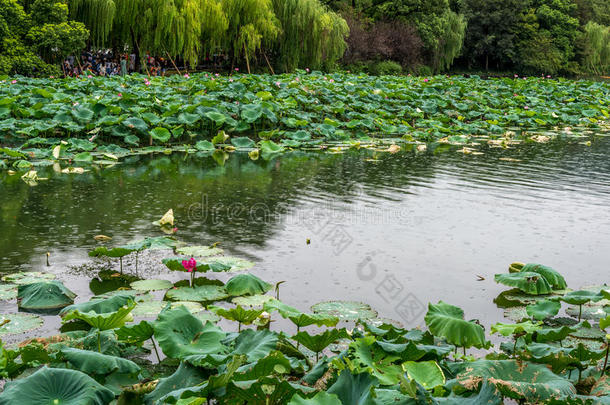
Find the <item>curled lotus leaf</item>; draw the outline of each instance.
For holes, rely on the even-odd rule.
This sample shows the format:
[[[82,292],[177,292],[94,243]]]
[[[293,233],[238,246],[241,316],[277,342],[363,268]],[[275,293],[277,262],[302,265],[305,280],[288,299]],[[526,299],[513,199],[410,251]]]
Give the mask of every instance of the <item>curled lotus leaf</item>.
[[[18,286],[18,303],[19,307],[28,310],[49,310],[62,308],[67,306],[73,304],[76,294],[71,291],[63,285],[60,281],[54,280],[40,282]]]
[[[225,288],[228,294],[232,296],[253,295],[267,293],[272,287],[272,285],[251,274],[240,274],[233,277],[225,284]]]
[[[483,381],[488,381],[497,387],[502,394],[509,398],[526,401],[530,403],[537,403],[576,394],[576,390],[570,381],[555,374],[544,365],[512,360],[478,360],[468,364],[465,371],[456,377],[459,384],[470,390],[476,390]]]
[[[474,322],[465,320],[463,310],[458,307],[439,301],[439,304],[429,304],[427,313],[425,316],[425,322],[433,335],[440,337],[444,337],[451,344],[461,347],[474,347],[481,348],[488,347],[490,343],[485,340],[485,334],[482,326]]]
[[[515,287],[528,294],[536,295],[549,294],[553,292],[552,288],[546,279],[541,274],[533,272],[517,272],[519,273],[500,274],[496,274],[494,278],[496,282],[512,287]]]

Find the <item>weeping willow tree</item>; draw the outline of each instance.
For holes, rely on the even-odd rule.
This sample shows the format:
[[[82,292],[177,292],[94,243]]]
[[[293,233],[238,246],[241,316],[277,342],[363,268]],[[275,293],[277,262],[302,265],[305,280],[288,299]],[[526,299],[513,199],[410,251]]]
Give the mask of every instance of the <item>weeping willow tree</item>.
[[[68,6],[70,14],[70,19],[84,23],[90,34],[90,39],[95,47],[100,47],[105,45],[112,30],[113,26],[116,9],[116,5],[114,0],[69,0]]]
[[[326,8],[317,0],[272,0],[274,12],[280,22],[281,32],[273,47],[279,59],[279,64],[287,71],[300,67],[320,68],[323,64],[332,65],[342,56],[346,48],[345,39],[349,31],[347,24],[343,18]]]
[[[583,58],[583,66],[588,72],[600,75],[610,72],[610,28],[591,21],[585,25],[582,39],[584,47]]]
[[[463,15],[458,14],[452,11],[447,11],[443,19],[444,32],[439,39],[434,51],[433,60],[433,67],[435,72],[439,72],[448,69],[451,65],[456,57],[460,54],[464,40],[467,23]]]
[[[253,57],[256,51],[265,46],[270,46],[280,32],[279,24],[272,8],[271,0],[222,0],[223,11],[228,18],[228,27],[224,39],[224,43],[227,48],[232,50],[234,61],[238,59],[243,55],[249,72],[250,72],[250,61]]]

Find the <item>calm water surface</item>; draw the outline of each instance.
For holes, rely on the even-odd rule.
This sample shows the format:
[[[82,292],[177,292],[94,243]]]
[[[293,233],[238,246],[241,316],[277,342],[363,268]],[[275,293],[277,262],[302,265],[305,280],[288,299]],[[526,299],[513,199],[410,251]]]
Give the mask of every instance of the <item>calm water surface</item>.
[[[465,308],[467,319],[478,318],[486,324],[501,320],[502,313],[491,301],[503,288],[493,282],[493,273],[505,272],[512,261],[538,262],[550,265],[564,274],[571,287],[610,281],[610,138],[599,137],[588,147],[577,143],[535,144],[509,150],[485,149],[483,156],[464,155],[452,150],[421,153],[403,152],[393,155],[362,150],[336,154],[294,151],[269,160],[251,161],[246,154],[234,154],[221,166],[211,157],[180,154],[130,157],[116,166],[79,175],[58,175],[49,168],[38,174],[51,179],[31,188],[17,177],[0,174],[0,272],[24,270],[54,271],[83,300],[91,296],[88,272],[69,267],[87,263],[87,251],[99,244],[92,237],[99,234],[113,236],[113,245],[160,233],[151,222],[160,218],[167,209],[174,208],[179,238],[193,245],[220,242],[226,253],[256,261],[252,272],[273,283],[284,279],[280,298],[302,310],[319,301],[337,299],[366,301],[384,317],[396,319],[410,327],[423,325],[424,303],[442,300]],[[167,273],[159,263],[146,270],[153,276],[175,279],[181,275]],[[0,311],[16,310],[15,305],[0,301]],[[51,268],[45,267],[45,252],[51,252]],[[499,157],[509,157],[520,161],[502,161]]]

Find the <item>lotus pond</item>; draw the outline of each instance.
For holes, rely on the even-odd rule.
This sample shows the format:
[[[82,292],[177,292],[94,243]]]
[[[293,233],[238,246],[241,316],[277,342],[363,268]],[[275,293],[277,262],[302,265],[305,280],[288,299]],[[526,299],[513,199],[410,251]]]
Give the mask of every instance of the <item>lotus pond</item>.
[[[461,122],[481,127],[479,133],[471,127],[455,138],[446,138],[440,124],[424,135],[409,121],[411,137],[375,137],[374,131],[350,131],[349,139],[332,137],[346,129],[325,122],[294,130],[280,118],[279,133],[266,134],[271,123],[252,122],[263,135],[234,142],[241,112],[228,114],[238,122],[179,124],[160,101],[156,113],[171,136],[163,145],[131,150],[126,147],[134,135],[141,144],[157,140],[150,125],[142,132],[120,122],[103,128],[90,117],[73,132],[94,131],[88,140],[56,128],[28,134],[14,128],[6,131],[12,146],[3,150],[6,170],[0,171],[0,340],[0,374],[6,381],[0,404],[339,404],[500,403],[510,399],[522,403],[610,403],[610,379],[607,368],[610,298],[608,290],[610,178],[610,141],[606,127],[599,120],[607,110],[604,83],[529,80],[495,82],[502,86],[555,86],[565,86],[598,113],[562,122],[587,108],[576,108],[547,126],[531,121],[531,129],[508,128],[494,136],[486,119],[445,121],[447,128],[457,129]],[[111,82],[93,80],[39,81],[49,94],[37,92],[28,82],[5,105],[17,126],[61,123],[36,111],[67,94],[80,105],[66,107],[72,123],[80,122],[75,112],[92,91]],[[142,116],[150,106],[139,106],[137,77],[128,82],[134,99],[112,103]],[[201,76],[192,81],[170,78],[167,86],[213,85],[212,77]],[[263,101],[275,105],[285,83],[274,89],[270,76],[265,88],[274,98]],[[191,138],[188,133],[207,129],[213,135],[226,130],[215,140]],[[119,145],[98,145],[99,140],[115,142],[113,131],[124,131]],[[338,85],[346,76],[328,76],[324,86]],[[334,127],[333,136],[315,132],[319,124]],[[88,109],[101,120],[103,108],[93,103]],[[487,94],[482,84],[462,94]],[[24,101],[28,91],[49,101]],[[255,79],[236,75],[226,86]],[[418,85],[424,92],[429,83],[405,77]],[[392,86],[391,79],[377,79],[377,85]],[[299,82],[314,80],[312,75],[297,75]],[[13,118],[22,108],[33,114]],[[443,121],[431,112],[422,118]],[[418,139],[437,140],[424,146]],[[175,97],[158,90],[157,97]]]

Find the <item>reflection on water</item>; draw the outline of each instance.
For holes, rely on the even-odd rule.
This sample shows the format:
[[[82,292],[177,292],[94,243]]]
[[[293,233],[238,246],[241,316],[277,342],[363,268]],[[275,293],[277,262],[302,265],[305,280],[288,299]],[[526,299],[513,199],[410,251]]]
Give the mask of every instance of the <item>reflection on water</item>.
[[[608,281],[610,226],[610,139],[598,138],[590,148],[581,144],[527,145],[512,150],[486,149],[484,155],[474,156],[438,149],[423,153],[402,152],[394,155],[354,149],[342,154],[292,152],[267,160],[251,161],[246,154],[235,153],[221,166],[209,156],[164,155],[131,157],[112,168],[92,170],[82,175],[57,175],[51,168],[41,169],[39,174],[50,179],[30,188],[16,176],[0,175],[0,270],[42,269],[45,251],[69,264],[85,261],[87,249],[96,246],[93,235],[112,235],[115,245],[159,232],[151,223],[172,207],[178,220],[178,237],[194,245],[221,242],[227,253],[247,257],[257,262],[254,272],[270,281],[286,280],[282,292],[284,300],[303,309],[318,301],[332,299],[354,299],[368,302],[384,316],[398,319],[409,326],[423,324],[423,304],[441,299],[463,307],[469,317],[495,322],[500,316],[491,299],[502,289],[493,282],[493,273],[503,272],[512,260],[542,262],[560,270],[572,286]],[[74,281],[79,292],[87,291],[88,279]],[[499,157],[509,157],[520,161],[502,161]],[[480,274],[486,281],[476,281]]]

